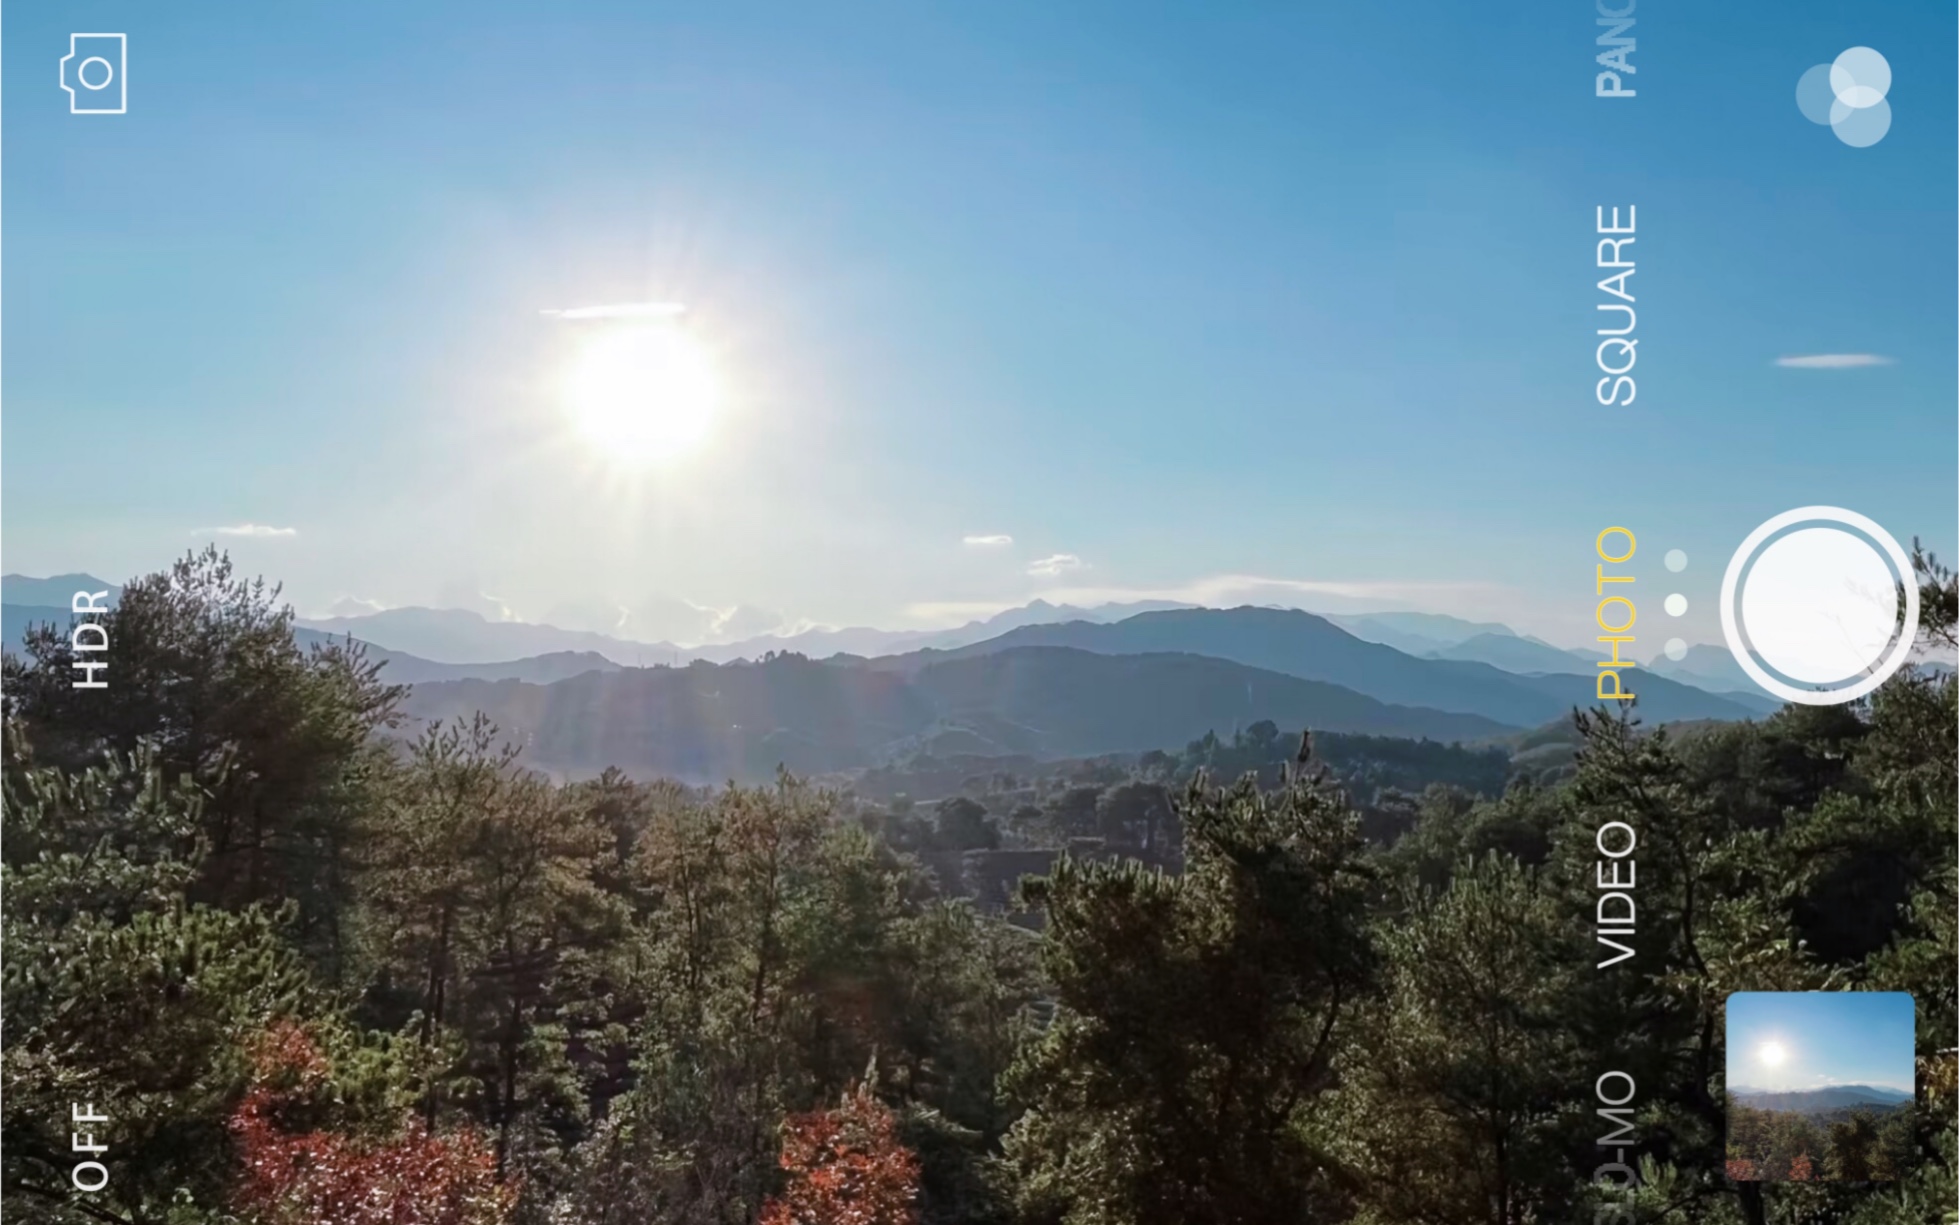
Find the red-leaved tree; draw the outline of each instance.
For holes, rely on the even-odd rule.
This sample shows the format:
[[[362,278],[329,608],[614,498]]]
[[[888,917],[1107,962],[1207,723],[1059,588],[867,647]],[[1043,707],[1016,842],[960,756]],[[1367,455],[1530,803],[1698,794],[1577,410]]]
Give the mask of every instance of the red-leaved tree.
[[[780,1164],[789,1177],[783,1194],[767,1201],[760,1225],[914,1225],[919,1171],[918,1158],[897,1139],[894,1116],[862,1085],[845,1096],[839,1108],[792,1116],[784,1124]]]
[[[476,1133],[466,1129],[439,1136],[429,1133],[418,1118],[407,1117],[397,1134],[382,1141],[365,1141],[330,1131],[289,1132],[280,1122],[281,1107],[324,1083],[329,1065],[301,1026],[283,1021],[270,1028],[254,1048],[254,1081],[228,1123],[241,1149],[245,1173],[235,1192],[235,1207],[253,1225],[501,1225],[510,1219],[518,1194],[516,1186],[496,1181],[494,1156]]]

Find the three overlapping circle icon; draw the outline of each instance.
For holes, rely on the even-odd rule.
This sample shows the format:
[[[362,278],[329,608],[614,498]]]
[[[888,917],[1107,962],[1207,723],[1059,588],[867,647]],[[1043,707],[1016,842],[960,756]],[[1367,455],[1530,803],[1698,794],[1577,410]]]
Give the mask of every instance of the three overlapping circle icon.
[[[1818,125],[1829,126],[1843,143],[1860,148],[1877,144],[1890,129],[1892,116],[1887,98],[1892,82],[1892,70],[1884,55],[1869,47],[1858,46],[1847,49],[1829,63],[1815,65],[1802,74],[1795,92],[1800,113]]]

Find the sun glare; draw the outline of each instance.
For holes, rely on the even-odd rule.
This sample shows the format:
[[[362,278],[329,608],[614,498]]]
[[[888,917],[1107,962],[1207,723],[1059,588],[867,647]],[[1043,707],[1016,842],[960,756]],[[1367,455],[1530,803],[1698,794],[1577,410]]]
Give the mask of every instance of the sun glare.
[[[1787,1051],[1783,1044],[1776,1041],[1765,1041],[1759,1047],[1757,1053],[1758,1060],[1767,1067],[1778,1067],[1787,1059]]]
[[[564,384],[564,405],[581,436],[610,458],[633,464],[656,463],[680,458],[695,451],[707,437],[721,402],[721,383],[712,358],[696,339],[676,325],[612,327],[590,338],[573,361]]]

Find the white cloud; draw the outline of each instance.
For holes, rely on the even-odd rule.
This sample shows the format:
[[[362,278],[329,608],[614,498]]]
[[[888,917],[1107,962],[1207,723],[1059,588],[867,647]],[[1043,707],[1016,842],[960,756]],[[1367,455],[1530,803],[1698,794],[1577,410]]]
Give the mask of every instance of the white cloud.
[[[993,548],[1009,546],[1013,543],[1013,536],[1006,534],[975,534],[962,537],[962,543],[968,547]]]
[[[668,318],[685,313],[686,309],[682,304],[667,302],[634,302],[597,305],[557,309],[546,309],[540,312],[545,316],[566,320],[633,318]]]
[[[218,535],[236,537],[259,538],[284,538],[297,536],[297,528],[282,528],[248,522],[232,526],[221,526],[195,529],[191,534],[195,536]]]
[[[785,622],[783,615],[775,610],[742,605],[711,610],[710,636],[717,641],[731,641],[772,634],[780,636]]]
[[[1057,553],[1031,562],[1027,571],[1031,576],[1052,577],[1083,568],[1085,564],[1076,554]]]
[[[1775,364],[1781,367],[1808,369],[1843,369],[1892,365],[1896,359],[1881,355],[1862,353],[1823,354],[1788,356],[1778,358]]]
[[[645,643],[664,642],[687,648],[786,632],[784,615],[774,609],[745,605],[716,606],[654,592],[631,602],[610,595],[561,601],[549,607],[541,621],[565,629],[589,631]]]

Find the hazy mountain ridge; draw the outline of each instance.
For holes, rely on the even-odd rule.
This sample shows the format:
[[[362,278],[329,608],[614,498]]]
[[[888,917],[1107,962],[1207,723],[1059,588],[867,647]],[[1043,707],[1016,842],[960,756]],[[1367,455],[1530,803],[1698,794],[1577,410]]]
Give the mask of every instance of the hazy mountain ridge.
[[[788,651],[819,657],[842,654],[873,656],[927,648],[952,648],[983,640],[1018,627],[1061,620],[1105,621],[1145,611],[1184,606],[1158,600],[1087,608],[1051,604],[1039,599],[957,627],[933,630],[887,630],[870,627],[821,628],[787,635],[766,634],[728,642],[686,646],[666,641],[642,641],[530,622],[491,620],[474,611],[413,606],[343,617],[297,619],[300,626],[346,635],[439,662],[460,664],[510,659],[552,651],[584,651],[599,654],[622,666],[678,665],[699,660],[721,663]]]
[[[448,662],[367,642],[385,681],[411,685],[408,714],[459,719],[483,708],[546,769],[578,774],[616,763],[637,773],[672,773],[700,781],[764,776],[780,763],[811,772],[856,768],[915,751],[1062,756],[1145,750],[1271,719],[1282,724],[1409,738],[1478,740],[1554,722],[1593,700],[1592,679],[1575,668],[1567,674],[1517,675],[1478,661],[1419,658],[1357,638],[1313,613],[1249,606],[1233,609],[1164,608],[1109,621],[1032,622],[959,647],[869,657],[839,654],[815,661],[778,640],[771,663],[694,661],[684,666],[623,667],[599,651],[560,650],[488,662]],[[1638,679],[1639,713],[1650,721],[1741,718],[1757,712],[1645,674]],[[344,619],[370,625],[498,627],[472,612]],[[9,605],[8,637],[17,642],[17,613],[65,623],[64,609]],[[301,626],[294,633],[302,647],[346,640],[344,635]],[[1555,650],[1516,635],[1473,635],[1524,651]],[[1073,611],[1042,604],[1011,612],[1024,619]]]
[[[471,678],[490,680],[510,679],[547,683],[596,670],[617,670],[618,665],[593,652],[552,652],[516,659],[465,664],[442,663],[363,642],[365,659],[384,663],[383,680],[399,685]],[[0,648],[19,653],[28,628],[45,622],[66,628],[75,618],[67,607],[8,603],[0,606]],[[348,643],[349,637],[295,625],[294,640],[302,648]]]
[[[121,586],[84,573],[72,573],[40,578],[15,573],[0,576],[0,602],[11,605],[57,607],[65,611],[70,608],[73,594],[84,591],[92,593],[106,590],[109,594],[104,603],[112,607],[120,595]]]
[[[636,643],[593,632],[520,621],[493,621],[474,611],[411,606],[355,616],[297,620],[298,626],[338,636],[348,636],[440,664],[462,665],[511,660],[561,652],[585,652],[599,655],[617,664],[666,662],[681,649],[670,643]]]
[[[1485,663],[1505,671],[1519,674],[1551,673],[1596,676],[1596,660],[1588,653],[1563,650],[1537,639],[1508,633],[1483,633],[1423,655],[1428,658]]]
[[[1383,702],[1479,715],[1513,726],[1532,726],[1594,700],[1591,661],[1498,625],[1425,612],[1325,616],[1280,608],[1207,609],[1165,601],[1079,607],[1036,601],[948,630],[823,629],[691,648],[528,622],[491,620],[474,611],[413,606],[351,616],[295,620],[302,642],[349,636],[368,644],[370,657],[387,661],[389,679],[403,684],[465,679],[520,679],[544,684],[589,670],[758,659],[772,653],[892,659],[962,651],[988,652],[1026,645],[1077,646],[1106,653],[1179,652],[1199,654],[1349,688]],[[1734,687],[1713,679],[1720,657],[1736,675],[1740,670],[1718,648],[1696,647],[1688,658],[1693,673],[1654,668],[1638,675],[1641,714],[1656,721],[1700,718],[1733,719],[1768,713],[1778,706],[1743,680]],[[5,643],[17,651],[24,626],[34,620],[66,621],[65,600],[75,590],[121,590],[86,573],[42,578],[5,575]],[[1105,627],[1101,639],[1089,637],[1066,626]],[[1228,628],[1210,620],[1199,633],[1190,627],[1221,615],[1234,619]]]
[[[594,671],[618,671],[620,666],[596,652],[559,651],[510,660],[478,663],[452,664],[428,660],[405,652],[391,651],[361,642],[366,660],[383,662],[382,680],[394,684],[416,684],[468,679],[491,681],[514,680],[545,684]],[[294,639],[301,647],[348,643],[348,637],[295,626]]]
[[[1727,1092],[1730,1099],[1755,1109],[1801,1114],[1822,1113],[1858,1107],[1869,1107],[1880,1112],[1909,1104],[1915,1099],[1912,1093],[1885,1087],[1855,1084],[1796,1091],[1769,1091],[1742,1086],[1730,1087]]]
[[[1325,619],[1363,640],[1390,646],[1409,654],[1419,656],[1446,650],[1474,637],[1485,635],[1518,637],[1512,629],[1498,623],[1470,621],[1446,614],[1414,612],[1386,612],[1354,614],[1323,614]]]
[[[1146,613],[1111,623],[1072,622],[1025,627],[954,651],[924,651],[878,659],[875,666],[904,669],[937,661],[1029,646],[1062,646],[1108,654],[1182,651],[1288,675],[1339,685],[1387,703],[1476,715],[1516,727],[1534,727],[1597,702],[1594,677],[1576,672],[1521,676],[1481,662],[1421,658],[1352,636],[1329,619],[1301,611],[1243,606],[1229,610],[1191,609]],[[1648,721],[1749,718],[1779,708],[1772,700],[1723,697],[1648,674],[1634,673],[1627,686],[1641,696],[1635,710]]]
[[[792,655],[763,663],[707,664],[590,673],[548,685],[456,680],[415,686],[404,708],[414,718],[461,718],[483,709],[538,767],[577,775],[616,765],[638,775],[667,774],[700,781],[764,777],[780,763],[807,773],[855,768],[939,741],[965,752],[1067,756],[1146,750],[1271,718],[1283,725],[1447,741],[1479,738],[1507,730],[1501,723],[1470,715],[1386,704],[1348,689],[1193,655],[1107,655],[1077,650],[1032,647],[936,661],[911,671]]]

